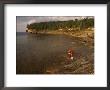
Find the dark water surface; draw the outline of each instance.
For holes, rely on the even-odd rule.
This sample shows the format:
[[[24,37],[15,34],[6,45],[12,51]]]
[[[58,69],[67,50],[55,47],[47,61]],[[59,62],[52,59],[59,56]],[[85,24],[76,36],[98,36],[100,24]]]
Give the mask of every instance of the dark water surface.
[[[73,48],[77,54],[78,53],[83,52],[84,55],[86,55],[86,53],[90,53],[89,52],[88,48],[82,45],[74,39],[72,37],[64,35],[54,35],[40,34],[36,35],[36,34],[23,33],[17,32],[17,36],[16,55],[16,73],[19,74],[43,74],[47,72],[45,71],[49,68],[55,67],[60,65],[60,61],[61,62],[65,60],[66,60],[67,49],[69,48]]]

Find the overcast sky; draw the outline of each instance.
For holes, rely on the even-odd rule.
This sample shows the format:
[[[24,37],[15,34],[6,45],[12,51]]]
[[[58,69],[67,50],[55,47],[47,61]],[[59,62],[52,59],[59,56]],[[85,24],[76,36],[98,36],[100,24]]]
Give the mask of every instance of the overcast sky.
[[[17,20],[16,18],[17,22],[17,32],[25,32],[26,30],[27,23],[28,24],[30,24],[36,22],[42,22],[55,21],[64,21],[78,19],[82,17],[68,16],[17,16]],[[86,18],[84,17],[83,17],[81,18]]]

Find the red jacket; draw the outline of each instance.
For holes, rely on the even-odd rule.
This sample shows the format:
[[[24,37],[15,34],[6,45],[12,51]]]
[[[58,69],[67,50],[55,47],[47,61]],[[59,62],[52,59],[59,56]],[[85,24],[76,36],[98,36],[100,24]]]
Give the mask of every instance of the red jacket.
[[[67,54],[69,58],[73,57],[73,50],[69,49],[67,52]]]

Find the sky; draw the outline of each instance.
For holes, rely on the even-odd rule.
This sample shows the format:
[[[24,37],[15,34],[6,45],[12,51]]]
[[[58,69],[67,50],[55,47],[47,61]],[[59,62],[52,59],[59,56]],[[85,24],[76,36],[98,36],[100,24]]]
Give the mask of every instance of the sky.
[[[26,31],[26,27],[28,23],[29,24],[37,22],[37,23],[42,22],[55,21],[64,21],[77,19],[84,18],[87,16],[83,17],[85,16],[17,16],[16,18],[17,22],[16,20],[17,26],[17,32],[25,32]],[[91,18],[91,17],[90,16],[90,18]]]

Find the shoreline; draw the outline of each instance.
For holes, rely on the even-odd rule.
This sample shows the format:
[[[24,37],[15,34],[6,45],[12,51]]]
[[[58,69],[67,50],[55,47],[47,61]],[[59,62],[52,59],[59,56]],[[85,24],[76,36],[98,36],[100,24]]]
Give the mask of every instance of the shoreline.
[[[75,46],[74,50],[75,52],[74,59],[70,62],[68,63],[67,59],[66,52],[60,54],[56,53],[53,54],[53,56],[49,57],[48,56],[44,58],[46,60],[39,61],[37,62],[35,58],[35,56],[31,58],[31,59],[24,60],[20,61],[18,58],[17,63],[17,69],[16,67],[17,74],[94,74],[94,45],[91,43],[94,43],[94,31],[90,31],[84,30],[86,31],[76,31],[72,32],[74,31],[69,32],[71,31],[66,32],[60,31],[51,31],[43,32],[39,32],[36,34],[34,35],[36,36],[40,34],[48,34],[53,35],[51,34],[57,35],[59,34],[71,36],[73,37],[73,42],[74,40],[74,39],[79,42],[81,42],[81,44],[76,46]],[[86,47],[87,49],[82,50],[83,47]],[[86,54],[82,54],[84,53],[86,52]],[[52,60],[51,62],[51,58],[53,58]],[[32,58],[34,59],[32,60],[31,60]],[[74,48],[74,45],[73,46]],[[85,51],[86,50],[88,51]]]
[[[35,30],[31,30],[28,32],[26,33],[39,34],[45,34],[58,35],[64,35],[73,36],[71,37],[75,38],[88,46],[94,46],[94,30],[84,30],[78,31],[80,30],[76,31],[61,31],[57,30],[53,31],[46,31],[42,30],[44,31],[40,31],[36,32]],[[31,32],[30,33],[30,31],[31,31]]]

